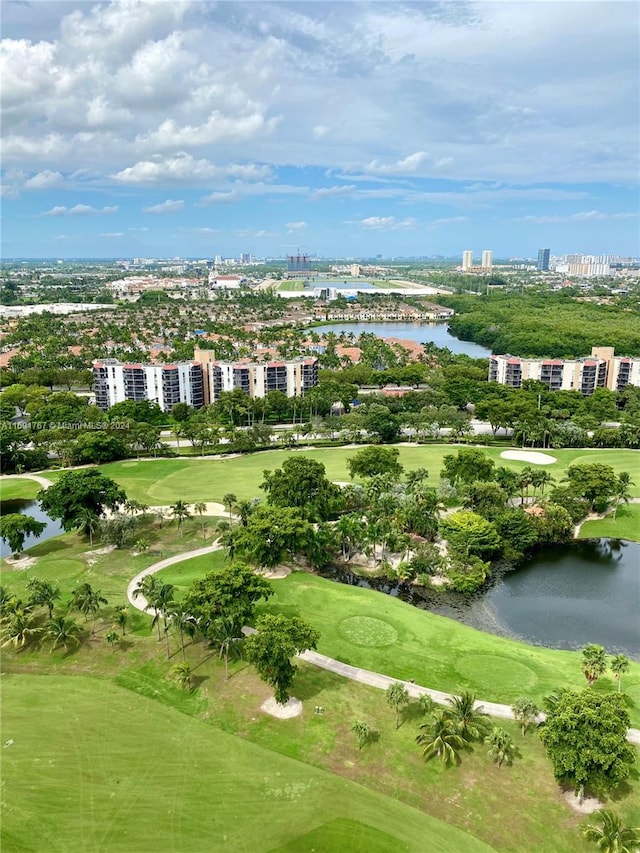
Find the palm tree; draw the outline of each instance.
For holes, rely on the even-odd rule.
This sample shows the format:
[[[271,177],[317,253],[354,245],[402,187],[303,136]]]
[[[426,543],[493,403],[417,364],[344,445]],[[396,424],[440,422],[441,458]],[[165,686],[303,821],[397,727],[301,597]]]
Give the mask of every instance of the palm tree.
[[[91,548],[93,545],[93,534],[99,529],[100,523],[100,518],[95,512],[95,511],[89,508],[83,508],[79,516],[79,526],[89,537]]]
[[[540,711],[534,702],[526,696],[523,696],[518,698],[512,707],[514,717],[521,725],[522,736],[524,737],[526,730],[536,719]]]
[[[153,603],[155,610],[155,614],[152,625],[158,621],[162,616],[167,652],[167,658],[170,658],[170,649],[168,627],[168,617],[174,602],[174,592],[175,588],[172,584],[166,583],[161,583],[157,588],[154,598]]]
[[[228,666],[229,657],[231,653],[241,655],[241,645],[244,637],[238,629],[235,621],[228,617],[222,617],[214,621],[211,627],[212,632],[210,638],[214,644],[218,646],[219,650],[219,657],[224,657],[225,665],[225,678],[229,679]]]
[[[200,516],[202,536],[203,541],[205,538],[205,527],[204,516],[207,510],[207,504],[204,502],[198,502],[194,504],[194,511]]]
[[[587,840],[596,842],[598,849],[604,853],[636,853],[640,846],[640,827],[625,827],[619,817],[613,810],[603,809],[593,813],[592,817],[596,819],[598,823],[590,823],[583,831],[583,835]]]
[[[619,654],[614,656],[611,662],[610,667],[618,684],[618,693],[621,689],[621,678],[624,673],[628,671],[630,664],[629,660],[624,654]]]
[[[59,587],[54,585],[49,581],[42,580],[38,578],[30,578],[25,587],[31,592],[29,603],[38,606],[46,606],[48,609],[48,618],[51,619],[55,602],[61,598]]]
[[[100,590],[94,591],[90,584],[86,582],[76,587],[69,603],[69,609],[77,609],[84,614],[85,620],[89,618],[89,614],[93,615],[92,635],[95,632],[95,624],[96,618],[101,606],[108,604],[107,599],[103,597]]]
[[[248,519],[249,517],[255,509],[256,504],[251,500],[244,499],[239,501],[236,506],[238,516],[242,525],[243,526],[247,526]]]
[[[607,668],[606,653],[604,647],[596,644],[589,644],[583,648],[581,667],[590,688],[599,677],[605,673]]]
[[[481,706],[476,707],[476,699],[474,694],[469,691],[465,691],[459,696],[454,696],[446,700],[452,706],[448,713],[457,729],[465,740],[469,740],[480,737],[487,728],[486,714]]]
[[[122,630],[122,636],[124,637],[126,633],[126,626],[128,621],[129,615],[128,608],[124,606],[120,606],[115,609],[114,614],[114,624]]]
[[[191,665],[187,662],[183,662],[173,666],[172,673],[179,686],[186,690],[192,690],[192,672]]]
[[[554,482],[554,479],[548,471],[542,470],[534,470],[531,479],[531,483],[534,488],[534,497],[536,488],[540,488],[540,494],[544,495],[545,488]]]
[[[197,624],[193,616],[186,611],[181,603],[175,603],[169,609],[171,625],[178,630],[180,637],[182,658],[185,659],[185,634],[191,638],[195,636],[197,629]]]
[[[335,530],[338,535],[344,561],[348,562],[356,551],[361,546],[364,533],[364,527],[360,519],[354,514],[342,515],[335,524]]]
[[[226,510],[229,514],[229,520],[231,524],[232,518],[232,513],[233,509],[237,506],[238,501],[237,496],[233,493],[228,493],[223,496],[222,502]]]
[[[362,749],[371,736],[372,730],[370,726],[366,721],[358,720],[354,720],[351,725],[351,729],[356,735],[358,739],[358,748]]]
[[[33,640],[40,634],[41,630],[36,624],[35,618],[30,607],[27,606],[18,607],[9,615],[3,635],[2,647],[12,645],[17,648],[22,647]]]
[[[45,637],[52,641],[51,653],[60,645],[67,649],[69,645],[79,645],[80,626],[72,619],[63,615],[59,615],[49,620],[45,630]]]
[[[455,725],[447,711],[440,711],[431,722],[422,724],[420,728],[424,730],[416,738],[416,742],[423,747],[423,755],[426,760],[437,756],[446,764],[457,760],[459,756],[459,751],[465,744],[464,738],[458,733]]]
[[[627,472],[621,472],[617,478],[615,484],[615,490],[613,495],[615,502],[613,517],[614,521],[616,520],[617,510],[621,502],[628,503],[631,499],[630,487],[636,484],[630,479],[630,474]]]
[[[170,509],[170,513],[178,522],[178,527],[179,535],[181,535],[184,521],[191,516],[188,504],[181,500],[177,500],[175,504],[171,505]]]
[[[400,723],[400,707],[409,703],[409,694],[405,686],[399,682],[394,682],[387,688],[386,695],[387,703],[394,709],[395,713],[396,731],[399,727]]]
[[[504,761],[508,764],[512,762],[515,752],[515,748],[510,735],[507,731],[502,728],[493,726],[490,734],[486,736],[484,742],[490,746],[488,753],[500,767]]]

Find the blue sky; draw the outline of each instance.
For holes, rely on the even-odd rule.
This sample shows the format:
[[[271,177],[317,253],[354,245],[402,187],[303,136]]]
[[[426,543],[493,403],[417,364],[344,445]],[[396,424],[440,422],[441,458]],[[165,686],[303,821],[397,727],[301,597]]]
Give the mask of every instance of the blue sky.
[[[242,252],[278,257],[295,249],[326,256],[458,255],[465,249],[493,249],[495,256],[534,256],[543,245],[559,255],[566,252],[638,254],[638,4],[631,2],[342,2],[167,2],[21,2],[3,3],[2,256],[8,257],[232,256]]]

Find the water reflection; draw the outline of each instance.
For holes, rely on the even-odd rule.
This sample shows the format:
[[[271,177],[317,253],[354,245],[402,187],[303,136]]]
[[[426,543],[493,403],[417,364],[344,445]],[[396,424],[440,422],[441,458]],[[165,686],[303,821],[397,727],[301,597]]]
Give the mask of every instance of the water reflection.
[[[0,501],[0,515],[5,515],[15,513],[31,516],[37,520],[45,523],[47,527],[39,537],[31,536],[26,537],[23,548],[25,550],[41,542],[59,535],[64,532],[60,522],[52,519],[42,510],[38,501],[25,499],[16,499]],[[11,550],[6,542],[0,541],[0,557],[6,557],[11,555]]]

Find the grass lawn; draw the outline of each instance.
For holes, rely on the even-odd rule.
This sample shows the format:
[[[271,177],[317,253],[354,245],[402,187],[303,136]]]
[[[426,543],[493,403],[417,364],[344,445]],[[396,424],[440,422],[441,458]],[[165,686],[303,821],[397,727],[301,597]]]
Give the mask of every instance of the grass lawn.
[[[310,451],[267,451],[231,458],[192,459],[128,460],[100,466],[102,471],[122,485],[129,497],[151,505],[170,504],[180,499],[190,502],[202,500],[221,500],[225,493],[234,492],[239,499],[263,495],[259,488],[265,469],[276,469],[289,456],[301,453],[324,464],[329,478],[333,480],[349,480],[347,460],[358,451],[352,448],[324,448]],[[627,469],[637,484],[631,488],[632,496],[640,496],[640,453],[628,450],[604,450],[571,449],[548,451],[559,461],[544,467],[559,481],[571,463],[598,462],[612,466],[617,473]],[[431,445],[399,446],[401,461],[408,471],[423,466],[429,470],[432,482],[436,485],[445,455],[457,452],[457,445]],[[500,459],[503,448],[489,447],[483,449],[496,463],[520,471],[527,463]],[[57,479],[62,472],[52,472],[51,479]]]
[[[588,521],[583,524],[580,530],[580,538],[596,538],[601,537],[625,539],[635,541],[640,541],[640,504],[621,504],[618,508],[615,520],[612,513],[602,520]]]
[[[0,480],[0,500],[5,501],[20,499],[30,499],[34,498],[41,487],[37,482],[25,478],[5,479]]]
[[[276,289],[282,291],[302,291],[304,288],[303,280],[285,280],[278,285]]]
[[[9,851],[122,851],[126,853],[161,850],[200,851],[273,851],[277,850],[374,851],[422,851],[428,849],[451,853],[489,853],[494,848],[403,803],[328,772],[234,736],[158,702],[99,679],[84,677],[9,675],[3,676],[3,791],[2,849]],[[316,846],[308,847],[310,837]]]

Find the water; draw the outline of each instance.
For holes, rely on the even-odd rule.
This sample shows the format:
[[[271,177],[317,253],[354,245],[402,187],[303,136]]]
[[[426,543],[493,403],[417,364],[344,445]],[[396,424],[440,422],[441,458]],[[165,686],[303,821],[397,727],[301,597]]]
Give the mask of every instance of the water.
[[[372,333],[382,338],[387,338],[391,337],[411,340],[421,343],[432,343],[441,348],[446,347],[456,354],[466,354],[473,358],[488,358],[492,350],[472,342],[459,340],[449,332],[449,327],[445,324],[441,324],[397,321],[395,322],[349,322],[332,324],[315,328],[314,332],[321,333],[333,332],[337,334],[353,332],[356,337],[363,332]]]
[[[406,582],[358,576],[341,567],[331,567],[322,574],[345,584],[374,589],[401,599],[415,606],[456,620],[486,632],[519,639],[531,644],[564,649],[578,649],[589,643],[601,644],[611,653],[623,653],[640,660],[640,544],[621,540],[597,539],[577,541],[542,549],[516,570],[498,574],[488,589],[470,597],[455,593],[425,589]]]
[[[22,499],[8,500],[0,502],[0,514],[5,515],[13,513],[18,513],[31,516],[37,520],[46,523],[47,527],[39,537],[29,536],[24,539],[23,551],[39,543],[59,535],[64,532],[60,522],[52,519],[42,510],[38,501]],[[0,540],[0,557],[6,557],[11,555],[11,550],[6,542]]]
[[[589,643],[601,644],[610,652],[620,652],[640,659],[640,544],[623,540],[594,539],[541,549],[520,568],[501,577],[484,597],[484,602],[498,624],[505,631],[530,643],[567,649],[580,648]]]

